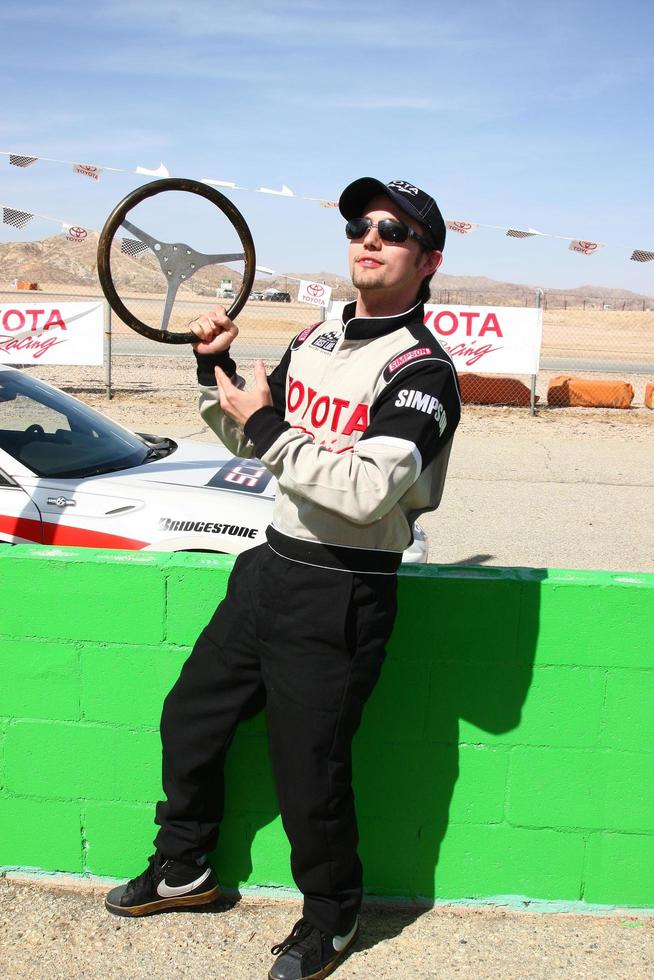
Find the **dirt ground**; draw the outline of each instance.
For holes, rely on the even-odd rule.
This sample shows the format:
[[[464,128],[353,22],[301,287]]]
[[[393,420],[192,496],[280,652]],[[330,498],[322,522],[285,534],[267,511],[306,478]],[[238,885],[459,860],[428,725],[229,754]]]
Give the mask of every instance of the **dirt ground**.
[[[298,901],[246,897],[236,904],[199,913],[171,913],[139,920],[119,919],[104,912],[103,895],[108,886],[87,885],[66,890],[54,883],[24,883],[0,879],[0,962],[6,963],[6,975],[23,980],[92,980],[166,980],[207,976],[222,980],[264,980],[273,960],[269,947],[286,936],[301,912]],[[443,906],[429,910],[408,904],[402,906],[365,904],[362,914],[360,934],[353,951],[333,975],[340,980],[550,980],[557,978],[580,980],[651,980],[654,970],[654,916],[619,909],[608,915],[536,912],[494,907]]]
[[[533,418],[527,409],[466,406],[454,443],[443,501],[438,511],[421,519],[430,541],[431,562],[643,572],[654,572],[654,413],[642,406],[630,410],[540,409]],[[112,401],[106,401],[101,385],[101,368],[39,366],[34,373],[90,403],[120,423],[137,430],[207,441],[215,439],[197,414],[194,361],[188,349],[178,357],[114,357]],[[239,361],[246,378],[250,374],[251,360]],[[645,377],[636,382],[643,388]]]

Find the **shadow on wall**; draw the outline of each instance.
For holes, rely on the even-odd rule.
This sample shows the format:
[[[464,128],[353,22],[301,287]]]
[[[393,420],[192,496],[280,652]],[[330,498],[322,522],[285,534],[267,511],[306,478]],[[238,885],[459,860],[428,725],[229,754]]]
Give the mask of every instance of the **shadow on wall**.
[[[420,580],[420,575],[402,582],[402,624],[394,639],[380,684],[371,701],[357,749],[356,775],[360,816],[367,826],[362,848],[368,894],[395,895],[425,899],[469,897],[484,893],[484,875],[479,866],[487,859],[487,841],[480,840],[480,829],[503,823],[508,773],[508,748],[500,737],[518,727],[531,682],[539,622],[540,582],[547,577],[547,570],[472,568],[441,568],[438,584]],[[445,867],[441,859],[441,845],[447,834],[453,850]],[[397,882],[405,883],[398,893]],[[516,577],[520,583],[517,600]]]
[[[424,911],[425,901],[486,893],[479,869],[488,855],[488,841],[476,843],[480,830],[503,823],[509,749],[500,737],[518,726],[531,681],[539,622],[540,582],[547,577],[547,570],[443,566],[434,582],[434,568],[406,567],[400,577],[399,615],[381,679],[366,708],[354,749],[354,777],[366,894],[423,899],[414,916]],[[250,877],[254,860],[258,882],[288,880],[288,852],[279,847],[278,807],[268,758],[264,718],[260,715],[240,727],[237,750],[227,765],[227,811],[215,860],[223,885],[233,889]],[[439,860],[445,836],[453,849],[442,869]],[[257,813],[252,810],[252,795],[256,797]]]

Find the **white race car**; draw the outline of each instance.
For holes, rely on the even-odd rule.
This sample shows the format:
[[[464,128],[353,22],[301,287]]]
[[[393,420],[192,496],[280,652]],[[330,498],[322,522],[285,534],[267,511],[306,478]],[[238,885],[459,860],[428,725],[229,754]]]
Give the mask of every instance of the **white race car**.
[[[235,458],[220,442],[202,443],[131,432],[74,398],[20,370],[0,365],[0,542],[161,551],[206,551],[236,554],[265,541],[265,529],[271,521],[276,482],[260,461]],[[403,561],[426,562],[428,549],[425,533],[416,524],[414,542],[404,554]]]

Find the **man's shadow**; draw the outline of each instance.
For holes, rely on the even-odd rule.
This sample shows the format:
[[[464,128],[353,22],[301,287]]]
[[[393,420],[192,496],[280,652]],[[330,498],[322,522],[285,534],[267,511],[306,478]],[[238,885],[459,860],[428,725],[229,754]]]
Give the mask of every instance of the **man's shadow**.
[[[474,882],[460,894],[452,894],[462,887],[449,861],[440,867],[442,841],[456,841],[458,828],[473,824],[488,825],[502,820],[505,785],[496,767],[508,764],[508,752],[494,749],[502,737],[518,726],[531,681],[539,622],[540,584],[547,576],[546,570],[440,566],[435,583],[433,566],[408,566],[400,576],[399,613],[382,676],[368,704],[354,746],[354,780],[367,901],[379,896],[402,899],[402,916],[389,916],[385,934],[363,935],[359,949],[400,932],[440,898],[475,897]],[[278,808],[269,761],[264,717],[260,715],[242,724],[227,766],[227,813],[213,860],[228,894],[237,900],[239,885],[251,877],[254,857],[259,884],[288,879],[288,852],[279,847]]]

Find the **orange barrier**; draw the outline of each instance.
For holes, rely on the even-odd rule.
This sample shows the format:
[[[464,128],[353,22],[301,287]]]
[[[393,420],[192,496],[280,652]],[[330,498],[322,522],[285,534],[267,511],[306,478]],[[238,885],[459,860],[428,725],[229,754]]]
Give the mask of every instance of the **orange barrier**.
[[[516,406],[526,407],[530,405],[530,389],[522,382],[513,378],[486,376],[482,376],[470,373],[459,374],[459,379],[462,401],[470,403],[489,405]]]
[[[646,407],[650,409],[654,409],[654,383],[648,383],[646,386],[644,403]]]
[[[630,407],[633,400],[634,392],[632,385],[626,382],[606,380],[592,380],[563,375],[552,378],[548,386],[547,401],[549,406],[560,407],[607,407],[624,409]]]

